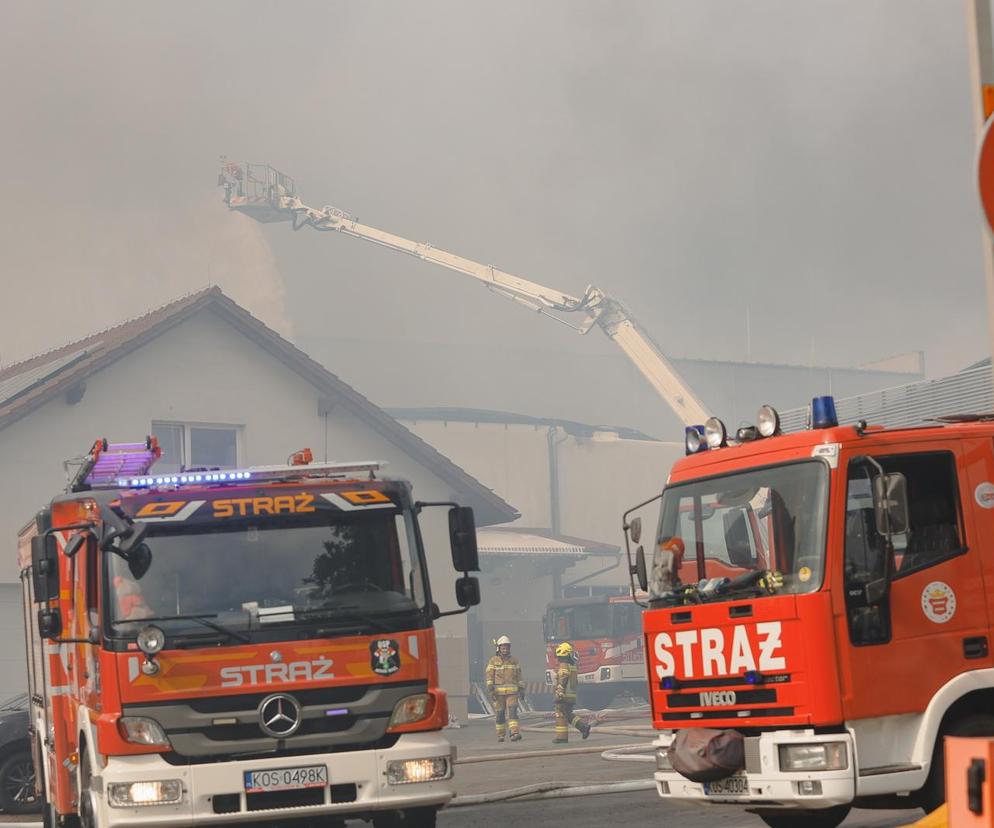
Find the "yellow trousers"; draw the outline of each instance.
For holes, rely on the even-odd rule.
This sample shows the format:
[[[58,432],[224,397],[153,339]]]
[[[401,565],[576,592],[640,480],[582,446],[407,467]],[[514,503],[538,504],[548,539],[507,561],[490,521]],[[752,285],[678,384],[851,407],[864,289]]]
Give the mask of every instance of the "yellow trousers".
[[[582,732],[583,719],[578,715],[574,714],[575,700],[555,700],[555,740],[564,742],[568,741],[569,726],[571,725]]]
[[[496,695],[494,701],[497,738],[503,740],[509,728],[511,737],[517,735],[519,730],[518,713],[518,693],[502,695]]]

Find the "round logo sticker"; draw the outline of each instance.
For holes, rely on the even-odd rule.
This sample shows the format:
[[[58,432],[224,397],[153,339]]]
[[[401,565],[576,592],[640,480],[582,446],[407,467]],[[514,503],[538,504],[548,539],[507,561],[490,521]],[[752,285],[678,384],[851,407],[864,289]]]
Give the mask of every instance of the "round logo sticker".
[[[801,582],[805,582],[809,581],[812,576],[812,570],[806,566],[802,566],[798,571],[798,577]]]
[[[987,482],[979,483],[975,490],[975,499],[978,505],[985,509],[990,509],[994,508],[994,484]]]
[[[953,617],[956,607],[956,598],[954,592],[945,582],[935,581],[926,585],[922,591],[921,600],[922,609],[926,617],[931,621],[938,624],[945,623]]]

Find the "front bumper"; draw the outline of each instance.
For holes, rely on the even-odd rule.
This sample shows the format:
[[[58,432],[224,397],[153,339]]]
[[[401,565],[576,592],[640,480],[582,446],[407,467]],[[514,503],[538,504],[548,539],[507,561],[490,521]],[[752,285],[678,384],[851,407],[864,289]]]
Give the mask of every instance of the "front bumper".
[[[402,734],[395,745],[388,749],[286,756],[208,764],[173,766],[157,755],[109,757],[107,765],[93,782],[93,805],[99,812],[99,824],[108,828],[157,825],[161,826],[216,825],[254,821],[260,822],[323,815],[347,815],[425,806],[443,806],[454,796],[451,769],[454,758],[451,744],[437,732]],[[284,801],[277,807],[259,807],[259,801],[251,802],[244,790],[244,771],[308,766],[325,765],[328,769],[329,785],[321,788],[320,802],[311,805],[309,798],[318,794],[301,795],[300,801],[308,800],[308,805]],[[112,783],[177,779],[182,780],[183,794],[180,803],[134,807],[110,807],[106,791]],[[439,757],[449,757],[449,775],[447,779],[396,785],[387,782],[387,763],[394,760]]]
[[[812,731],[773,731],[746,739],[746,770],[735,776],[744,776],[746,792],[739,794],[713,794],[706,792],[705,784],[688,780],[674,770],[656,770],[654,777],[658,794],[666,799],[710,803],[728,803],[767,808],[802,809],[819,809],[851,803],[855,795],[855,778],[853,744],[849,734],[816,734]],[[786,743],[842,742],[847,746],[848,766],[846,770],[792,772],[779,770],[779,746]],[[675,734],[664,733],[652,743],[657,751],[669,747]],[[819,782],[818,792],[804,792],[812,787],[803,783]]]

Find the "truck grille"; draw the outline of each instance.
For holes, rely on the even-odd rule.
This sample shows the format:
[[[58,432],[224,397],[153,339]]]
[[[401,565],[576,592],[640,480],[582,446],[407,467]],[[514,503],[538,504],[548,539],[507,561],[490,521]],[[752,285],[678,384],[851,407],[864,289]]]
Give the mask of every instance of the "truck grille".
[[[275,691],[123,706],[123,715],[147,717],[155,720],[162,726],[174,750],[163,757],[175,764],[221,759],[225,757],[298,753],[367,749],[377,747],[391,736],[386,731],[390,716],[399,701],[409,695],[427,692],[427,681],[398,683],[310,689],[286,693],[296,699],[301,708],[301,723],[296,732],[282,739],[270,737],[261,730],[258,710],[262,700]]]

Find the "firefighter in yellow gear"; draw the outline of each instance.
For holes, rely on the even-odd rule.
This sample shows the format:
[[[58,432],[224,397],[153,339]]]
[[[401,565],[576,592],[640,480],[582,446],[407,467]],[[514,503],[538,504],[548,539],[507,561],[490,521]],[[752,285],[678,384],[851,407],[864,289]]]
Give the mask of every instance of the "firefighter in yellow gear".
[[[577,656],[573,647],[567,642],[561,642],[554,651],[559,662],[554,690],[555,708],[555,734],[554,743],[568,743],[569,725],[574,726],[580,733],[583,739],[587,739],[590,734],[590,725],[574,712],[577,696],[577,670],[576,666]]]
[[[517,660],[510,655],[511,643],[509,636],[503,635],[494,641],[496,653],[489,661],[486,668],[486,686],[495,708],[497,741],[503,742],[509,729],[511,742],[521,740],[517,711],[519,700],[524,695],[521,668]]]

